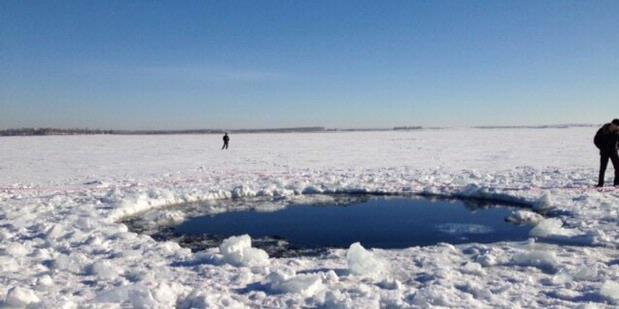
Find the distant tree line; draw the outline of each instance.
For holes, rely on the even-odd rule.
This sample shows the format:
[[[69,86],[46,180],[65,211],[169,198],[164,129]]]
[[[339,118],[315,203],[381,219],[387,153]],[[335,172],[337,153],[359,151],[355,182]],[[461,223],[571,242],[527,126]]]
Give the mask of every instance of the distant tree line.
[[[292,128],[280,128],[258,129],[237,129],[233,130],[211,129],[199,129],[177,130],[112,130],[90,129],[69,129],[47,128],[25,128],[0,130],[0,136],[36,136],[59,135],[99,135],[103,134],[118,135],[154,135],[177,134],[223,134],[224,132],[235,133],[275,133],[298,132],[318,132],[329,131],[323,127],[296,127]]]
[[[79,129],[68,129],[46,128],[21,128],[19,129],[12,129],[0,130],[0,136],[35,136],[58,135],[75,135],[98,134],[113,134],[113,130]]]
[[[424,127],[418,126],[396,126],[398,127],[394,127],[393,130],[419,130],[423,128]]]

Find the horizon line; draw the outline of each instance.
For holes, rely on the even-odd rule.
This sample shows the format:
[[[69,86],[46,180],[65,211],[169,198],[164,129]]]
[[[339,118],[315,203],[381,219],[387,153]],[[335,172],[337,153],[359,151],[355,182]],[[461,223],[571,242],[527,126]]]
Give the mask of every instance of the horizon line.
[[[29,127],[0,129],[0,136],[26,136],[67,135],[98,135],[102,134],[119,135],[154,135],[177,134],[219,134],[228,132],[231,133],[300,133],[305,132],[309,133],[332,132],[373,131],[410,131],[428,129],[450,129],[459,128],[482,129],[528,129],[560,128],[583,127],[591,127],[599,125],[590,123],[561,123],[559,124],[525,125],[492,125],[470,126],[406,126],[355,128],[333,128],[318,126],[280,127],[266,128],[214,129],[205,128],[199,129],[107,129],[73,128],[37,127]]]

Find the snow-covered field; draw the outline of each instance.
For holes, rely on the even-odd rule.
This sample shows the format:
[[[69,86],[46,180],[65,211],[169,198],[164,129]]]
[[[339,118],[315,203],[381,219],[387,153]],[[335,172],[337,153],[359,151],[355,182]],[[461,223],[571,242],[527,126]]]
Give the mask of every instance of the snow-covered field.
[[[82,308],[171,308],[314,307],[337,308],[419,307],[488,308],[610,308],[619,304],[619,246],[618,231],[619,190],[599,192],[591,188],[597,175],[598,155],[591,141],[596,128],[561,129],[454,129],[401,132],[374,132],[232,135],[229,151],[221,151],[220,135],[132,136],[4,137],[0,139],[0,297],[5,307]],[[324,258],[275,259],[252,247],[247,237],[231,238],[220,247],[194,254],[172,242],[156,242],[149,237],[129,232],[118,220],[155,207],[186,202],[237,197],[274,196],[297,198],[308,194],[341,192],[423,193],[517,201],[530,206],[514,214],[513,218],[538,222],[526,243],[507,242],[492,244],[439,245],[398,250],[370,250],[354,244],[347,250],[334,250]],[[542,220],[535,212],[550,214]]]

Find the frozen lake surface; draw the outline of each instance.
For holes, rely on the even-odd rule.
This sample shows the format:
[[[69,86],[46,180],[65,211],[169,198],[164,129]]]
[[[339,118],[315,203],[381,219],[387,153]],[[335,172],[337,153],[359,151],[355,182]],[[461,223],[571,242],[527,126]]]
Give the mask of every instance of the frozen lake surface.
[[[530,227],[511,224],[505,220],[511,213],[510,208],[472,201],[420,198],[422,197],[390,197],[364,196],[362,197],[347,197],[346,203],[303,203],[271,211],[248,210],[195,216],[186,220],[179,225],[167,228],[155,234],[156,238],[163,240],[176,239],[195,250],[218,246],[222,240],[230,236],[246,234],[251,236],[255,247],[263,249],[271,256],[289,256],[318,254],[327,248],[346,248],[355,242],[360,242],[364,247],[385,249],[432,245],[442,242],[456,244],[473,242],[480,243],[488,243],[500,241],[520,241],[528,238]]]
[[[590,142],[598,127],[577,127],[561,129],[454,129],[395,132],[351,132],[300,134],[234,134],[229,151],[221,151],[221,135],[127,136],[56,136],[0,138],[0,307],[67,308],[393,308],[616,308],[619,303],[619,191],[612,188],[594,190],[600,154]],[[399,249],[365,248],[360,244],[326,250],[326,255],[279,258],[262,250],[259,240],[240,234],[197,251],[180,241],[159,241],[150,234],[207,214],[229,214],[256,211],[270,212],[315,203],[318,196],[342,196],[363,194],[418,195],[497,201],[523,206],[510,212],[510,221],[533,226],[526,241],[474,242],[470,239],[460,244],[443,243]],[[153,224],[137,234],[124,223],[134,217]],[[324,200],[318,202],[343,205],[351,201]],[[193,203],[199,206],[195,212],[182,209]],[[349,223],[351,219],[338,221],[338,227]],[[451,225],[453,231],[462,231],[461,226]],[[611,169],[606,180],[613,182]],[[502,224],[503,216],[492,221]]]

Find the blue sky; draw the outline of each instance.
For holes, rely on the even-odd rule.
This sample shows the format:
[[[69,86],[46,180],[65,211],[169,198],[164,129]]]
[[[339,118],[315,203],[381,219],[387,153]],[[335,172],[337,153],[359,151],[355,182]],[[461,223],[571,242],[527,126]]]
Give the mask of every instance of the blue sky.
[[[0,0],[0,128],[21,127],[77,127],[130,129],[257,128],[317,125],[336,128],[387,127],[404,125],[457,126],[508,124],[601,123],[619,116],[619,1],[215,1],[22,1]]]

